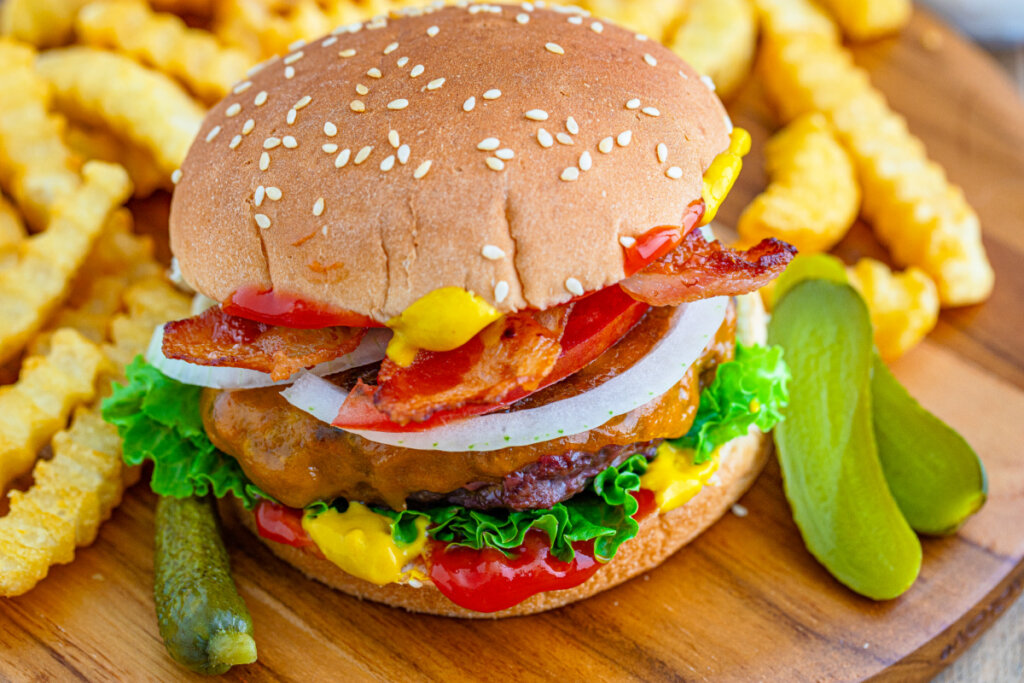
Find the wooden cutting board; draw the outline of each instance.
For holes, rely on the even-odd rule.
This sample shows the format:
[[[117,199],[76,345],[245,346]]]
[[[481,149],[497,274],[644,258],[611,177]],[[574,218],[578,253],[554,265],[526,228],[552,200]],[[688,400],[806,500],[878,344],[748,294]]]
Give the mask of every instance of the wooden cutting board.
[[[1018,595],[1024,582],[1024,175],[1024,107],[1010,85],[985,56],[925,15],[917,15],[901,38],[857,49],[857,58],[968,197],[983,219],[988,250],[998,275],[996,294],[983,306],[947,312],[930,339],[895,366],[897,374],[921,401],[961,431],[982,455],[990,476],[988,505],[953,538],[926,540],[922,576],[906,595],[889,603],[872,603],[840,587],[806,552],[791,518],[774,461],[742,501],[750,515],[741,518],[731,514],[655,571],[590,600],[545,615],[494,622],[463,621],[413,615],[339,595],[282,564],[242,530],[229,540],[235,576],[253,614],[260,662],[229,674],[239,680],[392,679],[570,680],[623,679],[855,680],[875,676],[897,680],[928,678],[958,656]],[[137,486],[91,546],[25,597],[0,601],[0,678],[177,679],[187,675],[167,658],[157,632],[152,601],[152,494]],[[775,122],[752,83],[731,107],[737,123],[752,130],[755,150],[739,185],[721,214],[729,224],[764,182],[759,151]],[[864,226],[858,226],[838,250],[846,257],[881,253]]]

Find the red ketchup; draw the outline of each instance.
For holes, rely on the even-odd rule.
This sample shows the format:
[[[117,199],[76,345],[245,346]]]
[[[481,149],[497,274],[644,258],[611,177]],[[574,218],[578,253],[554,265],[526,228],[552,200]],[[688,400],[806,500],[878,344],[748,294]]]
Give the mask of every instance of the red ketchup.
[[[312,547],[316,549],[315,544],[302,526],[303,511],[266,500],[261,500],[257,505],[255,515],[256,526],[260,536],[269,540],[301,548]]]
[[[228,314],[273,325],[302,329],[315,329],[337,326],[360,327],[382,327],[383,325],[364,315],[303,300],[297,297],[271,290],[262,290],[254,286],[245,286],[234,292],[223,306],[224,311]]]
[[[705,205],[702,198],[688,204],[681,226],[666,226],[654,228],[637,237],[635,243],[629,247],[624,247],[624,270],[627,277],[637,272],[674,249],[691,230],[699,223],[705,212]]]
[[[436,541],[430,542],[428,562],[430,577],[442,594],[459,606],[479,612],[490,613],[510,608],[538,593],[575,587],[585,582],[603,565],[594,558],[594,543],[590,541],[573,543],[575,558],[567,563],[551,555],[547,533],[532,529],[526,534],[523,545],[514,551],[511,558],[496,549],[488,548],[477,550]],[[655,510],[655,497],[652,491],[641,489],[633,494],[640,506],[634,517],[638,521]]]

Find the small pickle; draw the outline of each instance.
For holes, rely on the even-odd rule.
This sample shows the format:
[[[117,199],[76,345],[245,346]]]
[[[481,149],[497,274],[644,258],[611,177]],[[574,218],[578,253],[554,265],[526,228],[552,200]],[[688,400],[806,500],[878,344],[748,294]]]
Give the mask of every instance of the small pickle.
[[[210,499],[161,497],[157,503],[154,571],[155,575],[154,595],[160,634],[170,655],[179,663],[201,674],[222,674],[235,665],[248,664],[256,661],[256,649],[250,615],[231,578],[228,557],[221,539],[213,505]]]
[[[872,330],[867,309],[861,297],[848,285],[814,279],[794,286],[777,304],[769,328],[769,342],[783,346],[792,375],[787,419],[775,428],[775,438],[786,494],[807,548],[837,579],[861,595],[877,600],[895,599],[911,586],[919,573],[922,557],[921,545],[887,486],[876,445],[872,421],[871,371],[872,367]]]
[[[895,378],[881,359],[875,354],[871,386],[874,404],[873,419],[881,462],[889,488],[910,525],[920,533],[935,535],[952,534],[985,503],[987,495],[987,479],[983,465],[978,456],[962,436],[920,405]]]

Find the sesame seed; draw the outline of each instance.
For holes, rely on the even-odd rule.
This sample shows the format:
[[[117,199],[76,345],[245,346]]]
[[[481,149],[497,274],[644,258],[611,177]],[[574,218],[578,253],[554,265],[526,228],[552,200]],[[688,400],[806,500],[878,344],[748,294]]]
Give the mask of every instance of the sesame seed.
[[[510,289],[509,284],[503,280],[496,283],[494,290],[494,294],[495,302],[499,304],[503,302],[507,298]]]
[[[574,140],[569,135],[565,133],[560,132],[556,134],[556,138],[560,144],[567,145],[574,145]]]
[[[311,102],[312,97],[307,95],[303,97],[298,101],[291,107],[295,110],[300,110],[306,106]]]
[[[502,160],[495,157],[488,157],[485,161],[486,165],[492,170],[497,171],[501,171],[505,169],[505,164]]]
[[[266,229],[270,227],[271,223],[270,218],[264,214],[258,213],[254,215],[255,223],[262,229]]]
[[[180,182],[183,174],[181,169],[177,169],[172,172],[171,177],[172,183],[176,185]]]
[[[489,260],[499,260],[505,258],[506,254],[502,249],[494,245],[484,245],[481,251],[483,257]]]
[[[255,106],[261,106],[266,102],[268,95],[267,91],[262,91],[258,93],[254,99]]]
[[[527,111],[524,115],[526,119],[537,121],[544,121],[548,120],[548,114],[546,111],[537,109]]]
[[[240,134],[236,134],[232,139],[229,144],[229,148],[234,149],[238,147],[242,140],[242,136]]]
[[[702,82],[706,85],[708,89],[715,93],[716,87],[714,81],[709,75],[703,75],[700,77]]]
[[[326,48],[336,43],[338,39],[337,36],[331,36],[321,41],[321,47]]]
[[[534,5],[530,2],[522,2],[520,6],[526,11],[531,12],[534,10]]]
[[[689,80],[689,76],[683,71],[679,69],[679,75],[685,80]]]
[[[408,162],[411,152],[411,150],[408,144],[403,144],[398,148],[397,153],[397,157],[400,164],[404,165]]]
[[[599,22],[595,21],[590,26],[591,30],[599,34],[603,32],[604,28],[603,24]]]
[[[317,217],[321,216],[323,214],[325,207],[325,201],[323,197],[319,197],[316,201],[313,206],[312,211],[313,215]]]
[[[327,136],[332,137],[337,135],[338,131],[337,126],[332,122],[329,121],[324,123],[323,131]]]
[[[610,136],[601,140],[598,145],[598,150],[605,154],[608,154],[612,152],[614,147],[614,139]]]
[[[335,160],[334,164],[336,168],[342,168],[348,164],[351,154],[351,150],[347,148],[342,150],[338,156]]]
[[[233,88],[233,94],[240,94],[245,91],[249,89],[252,85],[251,81],[246,80],[240,83]]]
[[[502,92],[498,89],[491,89],[486,91],[483,95],[483,99],[488,100],[493,100],[497,99],[501,96]]]
[[[574,118],[571,115],[567,120],[565,125],[567,130],[573,135],[577,135],[580,129],[578,124]]]
[[[257,188],[254,194],[254,204],[257,208],[262,206],[265,196],[265,187],[261,185],[257,187]]]
[[[553,146],[554,142],[553,138],[550,133],[545,130],[544,128],[540,128],[537,133],[537,138],[538,142],[541,146],[545,148],[549,148]]]
[[[365,146],[359,150],[355,157],[354,162],[357,166],[361,164],[369,157],[373,150],[373,146]]]
[[[272,186],[268,186],[265,191],[267,198],[273,201],[279,201],[282,197],[282,192],[279,187]]]
[[[434,37],[438,34],[440,30],[438,26],[435,25],[428,28],[426,32],[429,37]]]
[[[560,55],[564,55],[565,53],[564,49],[560,45],[550,42],[545,45],[545,49],[552,53]]]
[[[637,41],[644,42],[648,40],[649,39],[647,35],[640,33],[638,33],[634,36]]]
[[[410,78],[415,78],[423,74],[426,68],[421,64],[417,64],[419,65],[414,66],[410,73]]]
[[[268,150],[276,148],[281,142],[280,138],[274,137],[269,137],[264,140],[263,148]]]
[[[298,144],[297,139],[292,136],[284,136],[282,139],[282,143],[285,147],[289,149],[293,149],[297,148]]]
[[[247,135],[254,129],[255,123],[254,119],[249,118],[244,124],[241,131],[243,135]]]
[[[575,25],[582,25],[583,21],[582,17],[577,15],[573,15],[568,18],[568,22]]]
[[[206,137],[206,142],[212,141],[221,131],[221,126],[217,125],[209,131]]]
[[[300,49],[306,45],[306,41],[302,39],[299,39],[288,45],[287,49],[290,51],[294,51]]]
[[[438,89],[443,86],[446,80],[445,78],[439,78],[431,81],[427,86],[427,90],[434,90]]]
[[[521,25],[526,25],[530,20],[530,16],[524,13],[517,14],[516,21]]]
[[[462,108],[466,112],[471,112],[475,108],[476,102],[476,97],[469,97],[464,103]]]
[[[297,112],[295,109],[291,109],[286,116],[286,121],[289,126],[295,123],[297,116]]]
[[[388,140],[392,147],[397,148],[400,144],[400,137],[398,131],[391,129],[388,134]]]
[[[490,137],[481,141],[477,146],[477,150],[488,151],[492,151],[497,149],[500,145],[500,140],[494,137]]]
[[[283,62],[286,66],[294,63],[304,57],[304,52],[300,51],[292,54],[284,58]]]
[[[621,236],[619,239],[619,243],[626,248],[630,248],[635,245],[637,240],[633,237],[629,236]]]
[[[327,143],[322,145],[322,149],[325,153],[332,154],[336,153],[340,147],[334,143]]]
[[[399,42],[393,42],[384,48],[383,53],[385,56],[390,54],[399,47]]]
[[[379,68],[373,67],[367,71],[366,75],[370,77],[375,79],[379,79],[382,77],[382,73]]]
[[[677,180],[683,178],[683,171],[679,166],[674,166],[669,168],[666,172],[666,176],[672,179],[676,179]]]
[[[394,168],[396,161],[395,155],[390,155],[381,162],[380,166],[380,170],[384,172],[388,172]]]
[[[234,103],[228,107],[225,111],[226,117],[233,117],[240,113],[241,109],[241,105],[238,103]]]
[[[432,165],[432,161],[428,160],[429,161],[425,161],[418,166],[413,175],[415,179],[421,179],[426,176],[430,169]]]
[[[591,170],[593,164],[592,157],[588,151],[584,151],[581,155],[579,159],[579,168],[583,171],[587,171]]]
[[[642,110],[643,113],[649,116],[656,117],[660,116],[660,110],[654,107],[648,106],[650,107],[644,107]]]
[[[286,66],[284,74],[286,79],[290,79],[294,77],[295,73],[295,69],[291,66]]]
[[[660,163],[664,163],[667,159],[668,155],[668,146],[664,143],[659,143],[656,148],[657,157]]]
[[[325,238],[328,234],[328,226],[326,225],[324,225],[321,231],[324,237],[325,235]]]
[[[575,166],[571,166],[564,169],[559,178],[564,181],[570,182],[578,180],[580,173],[579,169]]]
[[[632,110],[638,109],[641,105],[641,101],[637,98],[633,98],[628,101],[625,105],[627,109]]]
[[[644,61],[649,65],[653,67],[653,66],[657,66],[657,60],[653,56],[646,52],[643,57]]]
[[[514,158],[515,154],[513,150],[508,148],[503,148],[495,152],[495,156],[502,160],[508,161]]]
[[[397,60],[397,65],[399,68],[403,68],[407,65],[409,61],[409,57],[405,56],[403,56]]]
[[[359,100],[353,100],[350,104],[350,109],[354,112],[360,113],[365,112],[366,108],[364,103]]]
[[[409,104],[408,100],[399,98],[388,103],[387,108],[390,110],[401,110],[406,108]]]
[[[582,285],[578,279],[571,277],[565,281],[565,288],[571,293],[576,296],[582,296],[584,292]]]
[[[621,133],[617,136],[616,141],[619,146],[626,147],[631,143],[632,139],[632,131],[628,130]]]
[[[356,54],[356,50],[349,48],[339,52],[339,56],[343,58],[350,58]]]
[[[261,153],[259,164],[260,171],[265,171],[269,168],[270,160],[270,155],[265,151]]]

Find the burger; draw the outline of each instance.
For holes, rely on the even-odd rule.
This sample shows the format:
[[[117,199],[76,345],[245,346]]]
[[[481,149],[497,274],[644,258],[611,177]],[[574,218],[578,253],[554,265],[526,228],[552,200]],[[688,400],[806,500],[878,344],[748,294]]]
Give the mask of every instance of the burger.
[[[519,5],[434,6],[347,26],[258,67],[209,113],[178,174],[170,218],[170,239],[180,280],[196,292],[194,316],[158,328],[146,358],[136,360],[106,413],[121,431],[127,462],[153,461],[151,488],[162,496],[216,495],[282,560],[342,592],[415,611],[462,617],[525,615],[580,600],[656,566],[718,519],[749,488],[768,455],[765,433],[782,417],[788,374],[779,350],[763,346],[753,292],[782,272],[795,250],[773,239],[739,252],[716,241],[706,228],[737,174],[750,137],[732,125],[709,80],[653,41],[573,9]]]

